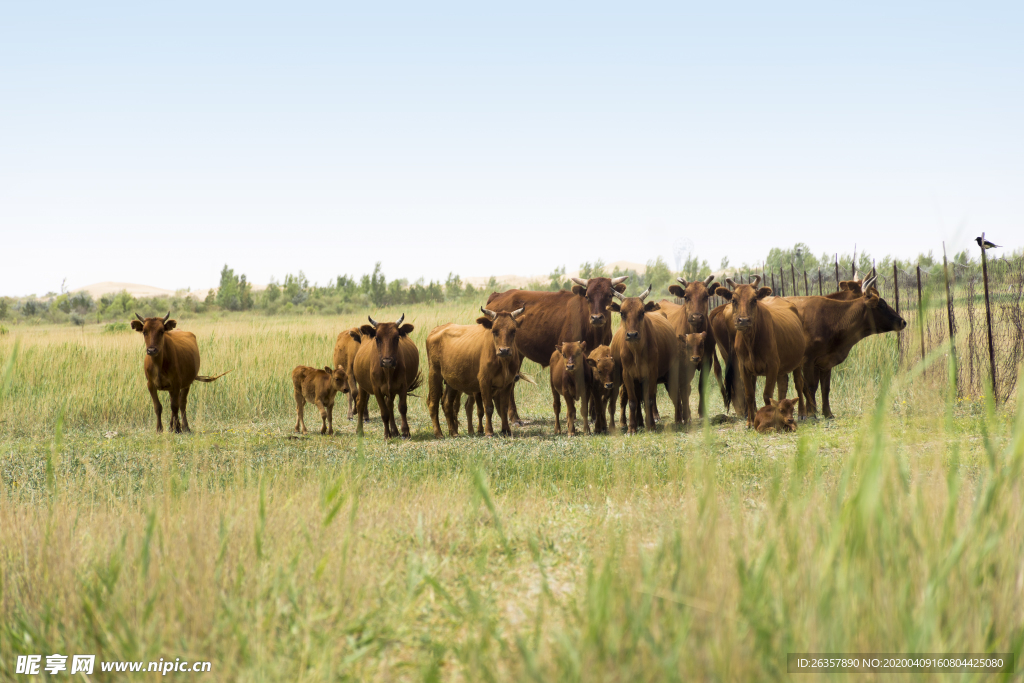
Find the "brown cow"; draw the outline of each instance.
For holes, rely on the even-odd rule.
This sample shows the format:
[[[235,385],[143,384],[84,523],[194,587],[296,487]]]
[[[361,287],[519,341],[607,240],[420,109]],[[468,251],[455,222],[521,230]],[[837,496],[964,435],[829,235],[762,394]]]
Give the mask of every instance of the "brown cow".
[[[693,376],[707,363],[707,348],[712,339],[706,331],[690,333],[678,338],[683,348],[682,356],[681,397],[683,412],[683,421],[687,423],[691,420],[690,406],[689,402],[692,386]],[[703,405],[703,395],[699,404]]]
[[[511,311],[528,305],[530,309],[530,320],[521,328],[517,341],[521,354],[546,368],[558,342],[586,341],[590,349],[610,343],[612,336],[610,316],[608,310],[612,302],[613,292],[625,292],[628,275],[614,278],[597,277],[588,279],[572,278],[573,286],[571,291],[543,292],[513,289],[500,293],[492,293],[487,302],[488,309],[499,311]],[[510,398],[511,421],[521,423],[513,392]]]
[[[409,428],[407,418],[407,395],[420,386],[422,379],[418,371],[419,353],[416,344],[407,336],[415,329],[412,324],[403,324],[404,314],[394,323],[379,323],[368,317],[370,324],[361,326],[358,332],[364,339],[360,344],[353,366],[359,392],[357,407],[357,435],[363,436],[363,423],[370,393],[374,395],[381,412],[385,439],[397,437],[399,433],[394,414],[394,399],[398,396],[402,426],[401,437],[409,439]]]
[[[797,430],[797,426],[793,416],[796,399],[787,399],[779,401],[771,400],[770,405],[760,408],[755,415],[755,430],[760,433],[765,433],[771,430],[782,432],[793,432]]]
[[[587,360],[587,345],[585,341],[560,343],[550,358],[550,380],[555,418],[555,433],[559,434],[561,430],[559,421],[561,404],[560,398],[564,396],[567,406],[567,434],[572,437],[577,433],[575,428],[576,416],[575,402],[578,397],[581,401],[581,406],[584,434],[590,435],[589,417],[588,390],[593,376]]]
[[[348,378],[343,368],[332,369],[326,366],[322,369],[306,366],[297,366],[292,373],[297,414],[296,431],[306,435],[307,430],[304,420],[304,408],[307,401],[314,404],[319,410],[322,420],[321,434],[333,435],[333,410],[336,393],[349,391]]]
[[[809,414],[818,412],[815,399],[820,378],[822,397],[822,412],[825,418],[833,418],[829,400],[832,368],[846,360],[853,346],[866,337],[875,334],[906,329],[907,323],[879,295],[874,285],[875,277],[863,282],[840,283],[854,285],[828,297],[787,297],[786,301],[791,302],[801,315],[807,345],[803,367],[804,381],[804,395]]]
[[[458,325],[450,323],[437,327],[428,335],[426,346],[429,366],[428,385],[428,405],[436,438],[442,438],[438,412],[443,396],[443,385],[447,385],[454,397],[444,401],[445,414],[451,436],[456,436],[458,431],[458,393],[480,394],[486,411],[485,435],[493,437],[492,416],[496,396],[502,424],[501,435],[510,435],[508,408],[508,398],[517,377],[522,358],[517,346],[517,333],[525,317],[523,308],[510,312],[494,311],[481,307],[484,316],[478,318],[475,325]]]
[[[354,327],[338,334],[333,353],[334,367],[343,369],[346,375],[348,388],[348,406],[347,419],[352,420],[355,407],[358,397],[358,389],[353,370],[353,364],[361,342],[360,327]],[[368,415],[364,415],[364,420],[368,419]]]
[[[715,278],[712,274],[702,281],[687,282],[682,276],[676,279],[683,286],[673,285],[669,287],[669,292],[685,302],[680,306],[673,305],[666,311],[666,315],[677,335],[681,340],[687,335],[694,333],[707,332],[710,328],[708,321],[708,302],[717,285],[713,284]],[[697,367],[699,371],[698,390],[698,415],[703,418],[706,414],[704,385],[715,357],[715,343],[713,335],[705,338],[704,347],[704,355]],[[664,310],[668,301],[658,302]],[[688,388],[686,392],[688,398],[690,392]]]
[[[719,287],[715,294],[730,301],[731,316],[723,312],[724,322],[730,324],[735,333],[726,372],[725,389],[730,396],[734,385],[734,377],[738,368],[743,381],[748,428],[753,426],[755,414],[755,385],[757,376],[765,376],[764,405],[770,405],[771,392],[777,387],[780,400],[785,397],[788,389],[788,373],[792,371],[799,401],[800,417],[804,416],[802,364],[806,345],[803,332],[803,325],[796,307],[782,299],[773,297],[771,302],[764,301],[773,294],[770,287],[757,288],[761,276],[755,276],[753,284],[736,284],[730,279],[725,280],[731,289]]]
[[[645,405],[645,427],[649,430],[655,428],[651,409],[659,382],[666,385],[675,411],[675,423],[682,422],[681,404],[679,398],[680,364],[679,343],[667,319],[659,315],[646,315],[660,309],[656,302],[643,302],[652,289],[650,285],[640,296],[627,298],[615,293],[620,302],[612,303],[612,310],[620,313],[622,324],[614,335],[611,346],[612,356],[621,368],[621,383],[625,386],[630,410],[628,434],[636,434],[639,410]],[[618,394],[616,386],[613,395]]]
[[[611,393],[615,386],[615,378],[617,373],[621,376],[621,369],[617,368],[609,346],[603,345],[590,352],[586,362],[590,367],[592,378],[590,388],[590,412],[595,424],[594,429],[595,433],[603,433],[608,431],[608,419],[611,420],[611,425],[614,429],[614,402],[611,397]],[[610,402],[607,420],[605,416],[606,405]]]
[[[163,433],[162,406],[158,397],[158,390],[168,391],[171,403],[171,428],[175,433],[190,432],[186,412],[188,395],[193,381],[212,382],[228,372],[215,376],[199,376],[200,356],[194,333],[176,330],[176,320],[169,320],[170,312],[164,318],[154,317],[144,319],[136,313],[137,320],[131,321],[131,327],[144,335],[147,356],[144,361],[144,371],[157,419],[156,432]]]

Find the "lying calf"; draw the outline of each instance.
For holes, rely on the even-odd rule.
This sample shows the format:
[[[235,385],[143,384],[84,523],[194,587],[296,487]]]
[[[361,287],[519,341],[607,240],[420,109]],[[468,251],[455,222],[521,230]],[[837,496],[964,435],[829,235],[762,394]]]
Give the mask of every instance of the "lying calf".
[[[754,425],[757,432],[764,433],[770,430],[783,431],[796,431],[797,426],[793,416],[796,400],[787,398],[781,401],[771,400],[771,404],[758,410],[755,416]]]
[[[319,410],[323,422],[321,433],[333,434],[333,410],[336,393],[349,391],[345,370],[340,367],[333,370],[329,367],[322,369],[305,366],[297,366],[292,373],[297,414],[296,430],[306,435],[307,431],[304,419],[304,408],[307,401],[315,404]]]

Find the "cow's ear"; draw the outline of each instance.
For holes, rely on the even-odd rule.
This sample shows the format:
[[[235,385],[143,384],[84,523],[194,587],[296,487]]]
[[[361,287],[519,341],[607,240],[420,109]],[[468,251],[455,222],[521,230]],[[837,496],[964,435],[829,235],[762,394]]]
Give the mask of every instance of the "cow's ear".
[[[711,284],[707,286],[707,290],[711,293],[714,294],[715,291],[718,286],[718,284],[714,282],[711,283]]]
[[[773,291],[771,287],[761,287],[757,292],[756,298],[759,300],[763,299],[772,295]]]
[[[732,299],[732,292],[725,287],[719,286],[714,290],[714,294],[728,301]]]
[[[620,312],[620,306],[618,302],[613,302],[609,307],[610,310],[614,312]]]
[[[667,289],[670,293],[679,298],[683,297],[685,293],[684,289],[678,285],[672,285]]]
[[[139,332],[143,332],[143,323],[137,320],[132,320],[130,324],[131,324],[131,328]]]
[[[526,315],[527,314],[523,313],[516,317],[514,321],[517,327],[521,326],[522,323],[525,319]]]
[[[353,330],[348,332],[349,336],[357,342],[361,342],[361,336],[360,332]]]
[[[779,408],[780,406],[779,402],[778,401],[774,399],[770,399],[770,404],[772,407]]]
[[[850,282],[848,281],[841,281],[839,284],[839,291],[848,291],[850,288]]]
[[[375,337],[376,331],[374,327],[367,324],[368,325],[363,325],[359,328],[361,334],[366,336],[371,339]]]
[[[486,316],[482,316],[478,318],[477,317],[476,322],[481,325],[487,329],[492,329],[492,322],[490,318]]]
[[[613,285],[612,288],[620,293],[624,293],[625,292],[627,288],[627,284],[625,283],[618,283],[620,284]]]
[[[163,326],[164,327],[164,331],[168,331],[172,330],[176,328],[176,320],[171,319],[165,322]]]
[[[574,284],[571,289],[572,293],[581,296],[586,296],[586,288],[578,284]]]
[[[646,303],[644,307],[645,312],[651,312],[660,310],[659,303],[651,301]]]
[[[330,375],[333,375],[333,370],[328,366],[324,366],[324,370]]]
[[[590,358],[586,358],[586,363],[593,369],[597,369],[598,365],[597,361],[594,359]]]
[[[587,343],[585,340],[580,342],[580,346],[581,352],[585,354],[587,350]]]
[[[407,336],[413,332],[414,328],[413,324],[406,324],[402,325],[399,329],[399,334],[402,336]]]
[[[562,350],[563,343],[560,342],[556,344],[556,351],[561,352]]]

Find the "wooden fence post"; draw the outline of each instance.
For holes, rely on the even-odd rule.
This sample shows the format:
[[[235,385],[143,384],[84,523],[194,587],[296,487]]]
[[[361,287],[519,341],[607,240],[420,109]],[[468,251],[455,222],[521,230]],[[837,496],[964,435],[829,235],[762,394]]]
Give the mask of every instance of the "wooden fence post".
[[[954,381],[958,396],[960,396],[960,389],[958,365],[957,352],[955,341],[954,326],[954,311],[950,287],[948,268],[948,262],[946,254],[945,245],[943,240],[943,255],[944,277],[947,302],[947,312],[949,336],[952,357],[954,365]]]
[[[990,305],[989,286],[987,271],[987,262],[986,249],[982,245],[981,250],[985,299],[987,328],[988,330],[988,342],[990,361],[990,367],[992,382],[992,388],[994,400],[998,403],[998,396],[996,370],[994,348],[991,311]],[[983,244],[985,240],[985,233],[982,233],[981,238]]]

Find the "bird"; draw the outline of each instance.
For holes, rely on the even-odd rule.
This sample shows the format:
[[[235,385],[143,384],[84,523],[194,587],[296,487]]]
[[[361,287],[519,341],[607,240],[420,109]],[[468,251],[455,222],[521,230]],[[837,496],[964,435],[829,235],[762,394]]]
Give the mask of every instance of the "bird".
[[[982,248],[986,250],[994,248],[1001,248],[1000,245],[996,245],[980,236],[976,238],[977,245]]]

